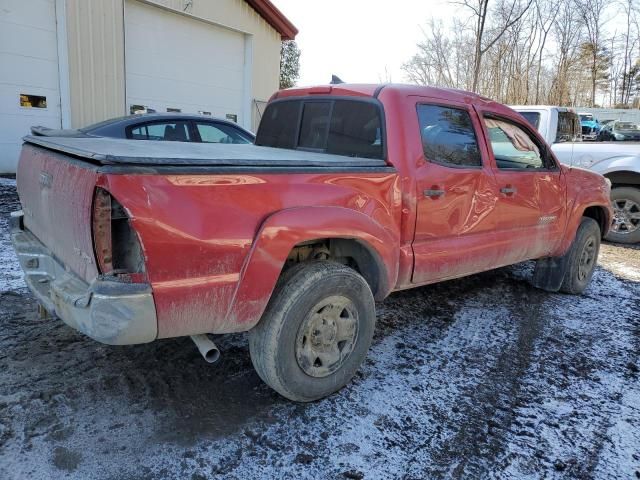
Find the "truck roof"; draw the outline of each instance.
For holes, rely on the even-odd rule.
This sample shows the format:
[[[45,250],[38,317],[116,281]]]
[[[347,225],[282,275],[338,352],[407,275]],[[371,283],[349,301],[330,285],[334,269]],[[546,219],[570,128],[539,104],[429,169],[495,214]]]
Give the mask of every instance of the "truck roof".
[[[343,83],[302,87],[296,87],[279,91],[272,96],[271,100],[289,97],[295,97],[319,95],[351,96],[370,97],[376,98],[382,93],[392,92],[402,96],[416,96],[427,97],[460,103],[490,105],[497,110],[502,108],[511,109],[490,99],[474,93],[458,89],[393,83],[377,84],[355,84]]]
[[[533,110],[543,111],[547,111],[556,110],[560,112],[575,112],[575,108],[558,106],[546,105],[510,105],[510,109],[511,108],[517,111],[524,110],[528,110],[535,111]]]

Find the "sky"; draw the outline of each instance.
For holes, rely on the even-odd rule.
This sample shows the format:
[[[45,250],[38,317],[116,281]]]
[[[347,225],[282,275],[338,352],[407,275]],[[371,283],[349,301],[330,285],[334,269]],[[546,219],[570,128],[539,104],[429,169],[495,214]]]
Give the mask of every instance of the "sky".
[[[328,83],[334,73],[346,82],[378,83],[387,81],[400,82],[407,81],[400,67],[416,52],[416,45],[423,37],[421,29],[431,17],[446,20],[455,15],[462,15],[467,19],[469,14],[446,0],[338,0],[271,0],[299,30],[296,40],[302,52],[300,77],[297,84],[301,86]],[[622,15],[614,15],[607,23],[607,30],[622,30],[624,22]]]
[[[392,2],[385,0],[271,0],[299,30],[296,40],[302,52],[299,85],[326,84],[334,73],[347,82],[358,82],[377,83],[390,80],[396,82],[406,81],[400,67],[416,52],[415,46],[422,36],[420,28],[431,16],[442,17],[456,14],[456,8],[445,1],[437,0],[396,0]]]

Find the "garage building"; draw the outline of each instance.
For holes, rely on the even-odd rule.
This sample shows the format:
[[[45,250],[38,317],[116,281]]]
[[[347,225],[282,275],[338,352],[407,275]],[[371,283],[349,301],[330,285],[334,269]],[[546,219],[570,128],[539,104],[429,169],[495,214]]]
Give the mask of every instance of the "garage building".
[[[199,113],[233,120],[246,128],[255,130],[264,102],[278,89],[281,41],[295,38],[297,31],[291,22],[268,0],[0,0],[0,173],[14,173],[22,138],[33,124],[54,128],[77,128],[110,118],[143,111]]]

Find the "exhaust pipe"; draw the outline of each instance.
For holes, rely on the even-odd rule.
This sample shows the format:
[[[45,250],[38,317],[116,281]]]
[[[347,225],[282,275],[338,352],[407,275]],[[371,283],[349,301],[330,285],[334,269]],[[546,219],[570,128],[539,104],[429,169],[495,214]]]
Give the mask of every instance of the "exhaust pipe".
[[[211,341],[206,334],[200,334],[198,335],[192,335],[191,338],[196,345],[199,351],[205,360],[205,361],[209,363],[213,363],[217,361],[220,357],[220,351],[213,341]]]

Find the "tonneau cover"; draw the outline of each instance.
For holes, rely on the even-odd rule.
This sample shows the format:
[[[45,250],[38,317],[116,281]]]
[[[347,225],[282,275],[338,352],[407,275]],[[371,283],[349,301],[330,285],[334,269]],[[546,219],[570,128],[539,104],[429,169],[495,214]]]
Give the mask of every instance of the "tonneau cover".
[[[384,167],[389,165],[383,160],[351,157],[295,150],[282,149],[242,144],[220,144],[114,139],[105,137],[93,138],[48,137],[30,135],[23,138],[25,142],[92,161],[104,165],[175,166],[230,166],[273,167],[305,166],[314,167]]]

